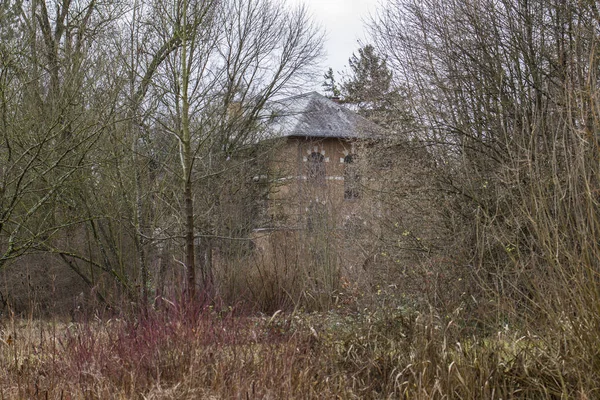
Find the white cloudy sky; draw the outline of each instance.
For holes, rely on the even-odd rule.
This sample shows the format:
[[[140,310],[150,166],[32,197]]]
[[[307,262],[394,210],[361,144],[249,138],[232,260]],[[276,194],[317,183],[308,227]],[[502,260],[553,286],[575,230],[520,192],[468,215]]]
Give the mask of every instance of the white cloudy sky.
[[[327,33],[327,40],[324,46],[327,58],[323,61],[324,67],[323,74],[328,67],[332,67],[335,72],[342,71],[346,68],[348,61],[353,52],[357,52],[359,47],[358,40],[365,42],[367,35],[363,21],[367,20],[370,14],[375,14],[377,4],[382,0],[290,0],[291,4],[304,3],[317,21],[324,27]]]

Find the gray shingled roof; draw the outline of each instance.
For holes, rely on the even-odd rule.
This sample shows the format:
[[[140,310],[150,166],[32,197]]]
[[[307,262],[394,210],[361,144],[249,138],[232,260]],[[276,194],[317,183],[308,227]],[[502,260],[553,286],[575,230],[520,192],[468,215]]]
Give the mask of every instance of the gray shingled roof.
[[[274,137],[287,137],[296,136],[322,138],[343,138],[347,139],[372,138],[381,134],[381,128],[353,111],[315,92],[311,92],[274,102],[269,106],[271,123],[269,130]]]

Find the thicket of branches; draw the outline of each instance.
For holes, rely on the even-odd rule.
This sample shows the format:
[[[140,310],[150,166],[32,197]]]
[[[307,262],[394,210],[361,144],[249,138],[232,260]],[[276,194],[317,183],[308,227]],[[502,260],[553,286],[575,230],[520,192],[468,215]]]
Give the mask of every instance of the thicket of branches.
[[[0,267],[4,288],[19,292],[22,283],[41,302],[61,301],[72,293],[52,295],[54,285],[94,294],[101,303],[114,304],[123,300],[143,307],[171,291],[174,296],[186,286],[188,299],[196,297],[195,288],[213,292],[211,247],[244,249],[258,212],[256,192],[264,190],[251,182],[258,172],[266,149],[254,146],[264,124],[262,109],[274,97],[291,93],[305,83],[321,50],[321,31],[309,18],[305,10],[266,0],[84,1],[13,0],[0,3]],[[195,277],[196,265],[202,276]],[[187,284],[179,284],[185,274]]]
[[[45,385],[57,394],[75,383],[89,398],[88,385],[99,393],[145,393],[178,380],[173,389],[209,387],[231,396],[281,393],[291,396],[442,398],[592,398],[599,385],[600,301],[600,10],[596,0],[389,0],[371,21],[372,44],[351,58],[352,75],[338,86],[330,69],[324,88],[387,128],[388,135],[359,143],[346,174],[354,183],[350,200],[360,205],[342,227],[324,218],[303,244],[291,229],[260,238],[272,244],[271,260],[255,266],[253,229],[261,222],[270,144],[255,145],[265,126],[263,108],[272,99],[295,88],[307,77],[320,52],[321,34],[302,9],[291,10],[271,0],[13,0],[0,2],[0,306],[23,312],[36,304],[77,310],[83,295],[107,306],[136,308],[132,320],[68,325],[62,340],[55,323],[17,339],[15,318],[11,318],[11,333],[0,341],[9,393],[40,396]],[[269,319],[224,318],[223,308],[206,308],[202,318],[183,312],[170,301],[209,298],[236,303],[249,293],[261,309],[275,312]],[[298,307],[302,300],[316,308],[345,307],[338,313],[303,315],[286,316],[277,309]],[[215,371],[234,371],[240,389]],[[31,302],[18,305],[12,296]]]
[[[121,2],[13,1],[0,4],[0,135],[0,270],[14,269],[4,287],[22,283],[34,291],[38,285],[51,294],[53,274],[82,283],[100,302],[113,303],[124,299],[143,306],[180,290],[184,276],[190,299],[196,287],[211,295],[220,290],[214,276],[212,256],[245,262],[252,249],[250,233],[260,219],[260,198],[266,188],[252,180],[263,172],[267,149],[252,145],[264,127],[263,106],[304,81],[320,51],[320,34],[303,9],[291,10],[267,0]],[[598,85],[600,20],[595,1],[568,2],[537,0],[458,2],[393,0],[370,22],[374,45],[364,47],[350,62],[355,76],[336,88],[332,71],[327,74],[329,90],[358,105],[359,111],[390,129],[388,138],[365,144],[362,174],[364,219],[375,222],[344,242],[355,242],[372,284],[387,282],[435,306],[466,307],[498,322],[517,316],[539,317],[539,311],[565,313],[573,326],[590,328],[600,321],[588,306],[596,303],[598,260]]]
[[[403,91],[404,104],[410,111],[412,123],[404,138],[383,148],[394,157],[394,146],[427,149],[421,158],[426,160],[427,179],[412,187],[400,184],[398,190],[389,190],[386,199],[407,203],[398,193],[435,200],[429,214],[422,208],[423,215],[438,214],[432,226],[438,227],[435,233],[423,236],[421,246],[446,262],[436,263],[427,258],[430,274],[452,273],[446,287],[463,303],[486,309],[484,315],[499,323],[519,317],[551,320],[558,331],[573,330],[580,333],[579,340],[591,345],[595,339],[585,333],[597,328],[599,252],[598,239],[600,224],[598,202],[600,109],[598,88],[600,67],[600,14],[595,1],[516,0],[512,1],[426,1],[394,0],[382,9],[370,25],[376,46],[394,73],[395,85]],[[473,294],[471,285],[457,285],[458,280],[473,279],[481,289]],[[395,228],[397,238],[403,231],[408,239],[419,229]],[[393,220],[387,232],[394,232]],[[408,175],[418,176],[413,169]]]

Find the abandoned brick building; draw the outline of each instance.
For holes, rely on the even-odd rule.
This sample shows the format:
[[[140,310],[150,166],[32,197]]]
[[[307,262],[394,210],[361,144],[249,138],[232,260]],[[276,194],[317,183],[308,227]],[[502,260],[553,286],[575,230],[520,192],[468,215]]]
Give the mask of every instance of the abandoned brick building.
[[[369,214],[376,211],[376,205],[367,200],[363,188],[364,179],[370,179],[361,172],[361,149],[376,140],[383,133],[381,128],[343,105],[316,92],[312,92],[278,101],[270,106],[270,127],[267,138],[280,141],[273,152],[268,179],[270,186],[264,223],[255,230],[255,243],[261,252],[277,259],[274,263],[312,264],[314,268],[335,270],[338,277],[341,270],[340,266],[351,268],[363,262],[356,248],[356,240],[349,240],[349,230],[354,233],[368,224]]]
[[[361,208],[361,176],[358,161],[361,147],[381,135],[381,128],[335,101],[313,92],[279,101],[271,107],[271,116],[270,135],[282,141],[274,154],[272,164],[273,188],[269,200],[269,214],[271,218],[271,229],[309,229],[318,215],[327,214],[333,225],[340,226]]]

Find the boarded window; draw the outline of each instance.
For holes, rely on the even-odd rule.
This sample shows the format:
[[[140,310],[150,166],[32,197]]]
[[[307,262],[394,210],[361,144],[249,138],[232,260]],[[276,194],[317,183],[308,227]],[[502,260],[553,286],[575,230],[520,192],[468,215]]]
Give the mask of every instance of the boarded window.
[[[316,152],[312,152],[308,158],[308,178],[311,182],[319,184],[324,184],[326,175],[325,166],[325,160],[324,156],[320,153]]]
[[[359,175],[357,169],[358,166],[355,162],[355,156],[350,154],[344,158],[344,199],[355,199],[359,197]]]

